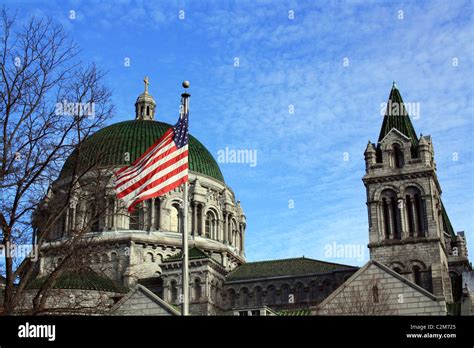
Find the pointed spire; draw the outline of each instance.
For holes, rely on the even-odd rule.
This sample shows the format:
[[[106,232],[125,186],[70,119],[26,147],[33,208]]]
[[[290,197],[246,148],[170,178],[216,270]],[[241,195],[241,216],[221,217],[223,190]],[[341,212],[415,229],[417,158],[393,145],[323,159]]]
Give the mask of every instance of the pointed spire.
[[[378,140],[379,142],[389,133],[392,128],[395,128],[402,133],[411,139],[413,145],[417,145],[418,139],[415,131],[407,111],[404,104],[400,93],[397,87],[395,82],[393,82],[392,87],[387,104],[387,106],[383,122]]]

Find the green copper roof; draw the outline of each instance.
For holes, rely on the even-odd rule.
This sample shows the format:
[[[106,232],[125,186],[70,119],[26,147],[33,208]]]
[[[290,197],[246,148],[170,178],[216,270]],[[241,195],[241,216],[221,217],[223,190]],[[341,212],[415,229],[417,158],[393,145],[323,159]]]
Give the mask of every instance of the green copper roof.
[[[142,154],[172,126],[166,123],[156,121],[144,120],[133,120],[118,123],[111,125],[100,130],[85,140],[81,148],[79,166],[80,170],[87,169],[95,164],[99,166],[122,166],[130,164]],[[190,135],[189,140],[189,170],[207,175],[224,183],[223,176],[217,163],[205,146],[194,137]],[[60,177],[64,177],[72,172],[73,166],[73,160],[78,152],[72,154],[66,162],[61,173]],[[128,153],[129,161],[125,161]]]
[[[418,139],[415,131],[398,89],[394,83],[391,90],[388,101],[387,106],[386,112],[384,117],[382,126],[378,140],[379,143],[389,132],[393,127],[411,139],[412,145],[415,146],[418,144]]]
[[[91,270],[83,270],[81,271],[66,271],[57,279],[53,288],[58,289],[71,289],[92,290],[112,292],[125,293],[129,290],[121,285],[106,277],[102,276]],[[41,287],[46,278],[38,278],[29,283],[27,287],[29,289],[37,289]]]
[[[293,309],[291,310],[282,310],[278,312],[277,313],[278,316],[307,316],[311,315],[311,311],[308,309]]]
[[[193,259],[208,258],[209,256],[203,251],[196,247],[192,247],[194,248],[189,249],[189,253],[188,257],[189,259]],[[181,261],[182,259],[182,253],[180,252],[176,254],[168,257],[168,258],[164,260],[165,262],[170,261]]]
[[[302,257],[300,258],[285,259],[247,263],[238,267],[226,277],[226,281],[237,281],[251,279],[278,277],[287,276],[298,276],[322,273],[326,273],[339,270],[356,270],[357,267],[321,261]]]

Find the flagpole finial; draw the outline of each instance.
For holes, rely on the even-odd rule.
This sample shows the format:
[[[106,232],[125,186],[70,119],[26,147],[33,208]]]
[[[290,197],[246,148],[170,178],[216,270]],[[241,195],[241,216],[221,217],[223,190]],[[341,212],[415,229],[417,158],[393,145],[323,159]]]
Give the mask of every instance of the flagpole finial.
[[[184,88],[186,89],[190,87],[190,82],[186,80],[182,82],[183,89]]]

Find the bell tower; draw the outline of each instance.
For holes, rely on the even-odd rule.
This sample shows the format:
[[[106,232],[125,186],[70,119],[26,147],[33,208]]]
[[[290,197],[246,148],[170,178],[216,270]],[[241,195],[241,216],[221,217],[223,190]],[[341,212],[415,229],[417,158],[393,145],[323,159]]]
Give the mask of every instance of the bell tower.
[[[145,90],[137,99],[135,104],[136,120],[154,120],[155,111],[156,103],[154,99],[148,92],[149,82],[148,77],[145,77],[143,81],[144,81]]]
[[[417,136],[399,91],[394,82],[390,93],[377,144],[369,142],[365,151],[366,173],[362,179],[366,188],[369,225],[369,240],[370,258],[379,261],[437,296],[444,298],[448,304],[453,301],[449,273],[448,256],[451,248],[450,241],[454,232],[446,231],[443,219],[445,213],[441,198],[441,188],[437,177],[432,140],[430,136]]]

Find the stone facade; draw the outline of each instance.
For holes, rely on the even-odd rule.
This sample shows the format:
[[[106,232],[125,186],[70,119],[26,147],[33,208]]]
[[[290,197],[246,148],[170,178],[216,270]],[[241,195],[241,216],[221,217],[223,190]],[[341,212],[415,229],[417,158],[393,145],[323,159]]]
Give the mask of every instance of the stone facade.
[[[119,301],[114,306],[110,311],[110,314],[119,316],[130,315],[143,315],[156,316],[177,315],[181,314],[178,310],[167,303],[143,286],[139,284]]]
[[[446,303],[443,298],[439,298],[395,272],[389,268],[376,261],[370,261],[358,271],[339,288],[322,302],[319,306],[315,308],[313,314],[320,315],[438,315],[447,315]]]
[[[350,269],[325,273],[319,273],[307,275],[291,275],[266,279],[252,279],[233,281],[226,281],[224,287],[223,301],[225,309],[236,311],[243,308],[265,306],[276,311],[293,310],[309,308],[318,304],[349,278],[357,269]]]

